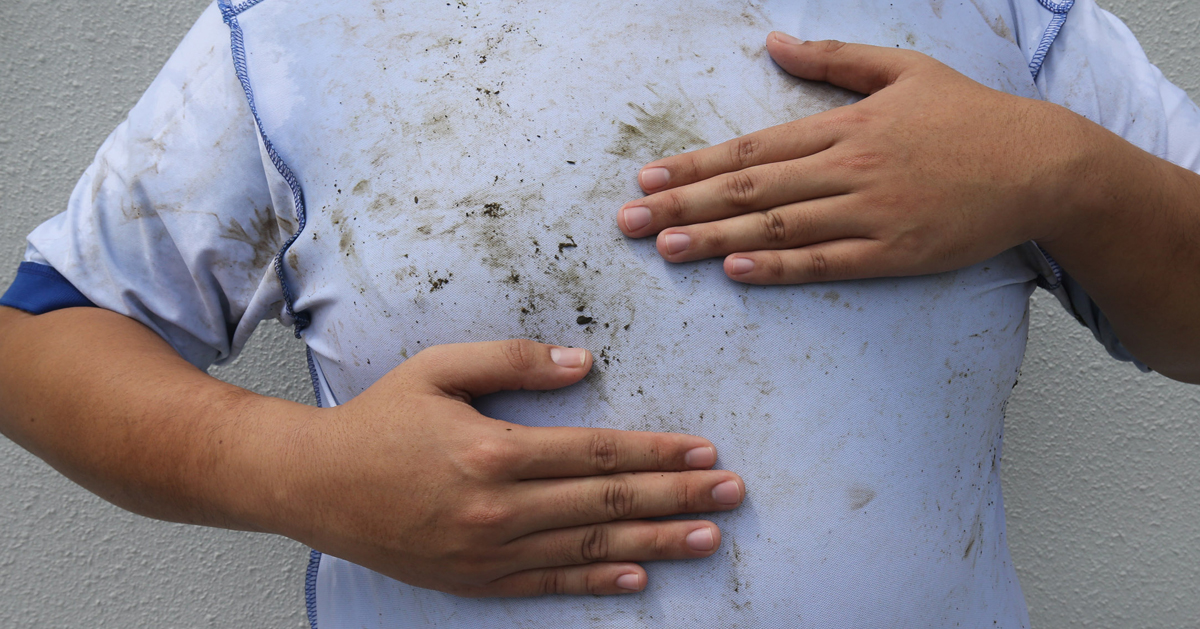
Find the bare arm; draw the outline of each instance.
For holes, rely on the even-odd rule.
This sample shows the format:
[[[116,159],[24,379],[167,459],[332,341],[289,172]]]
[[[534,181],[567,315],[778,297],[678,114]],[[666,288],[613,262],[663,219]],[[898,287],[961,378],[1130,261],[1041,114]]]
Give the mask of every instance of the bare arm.
[[[1109,319],[1125,347],[1145,363],[1171,379],[1200,384],[1200,175],[1145,152],[1107,131],[1083,119],[1078,166],[1070,191],[1069,213],[1058,232],[1037,240],[1085,289]]]
[[[572,428],[527,428],[483,417],[468,404],[473,397],[500,390],[561,388],[580,380],[592,366],[588,352],[524,341],[445,345],[422,351],[345,405],[325,410],[258,395],[215,380],[184,361],[159,337],[135,321],[99,308],[72,308],[35,316],[0,306],[0,431],[83,486],[128,510],[166,520],[282,534],[411,584],[467,596],[528,596],[548,593],[605,594],[639,591],[647,585],[646,573],[635,561],[708,557],[720,544],[720,532],[712,522],[691,520],[647,521],[646,517],[734,509],[745,492],[736,473],[710,470],[717,456],[711,442],[691,436]]]
[[[314,410],[300,404],[253,394],[210,377],[183,360],[159,337],[135,321],[100,308],[72,308],[36,316],[0,306],[0,427],[4,434],[86,488],[125,509],[158,519],[238,529],[262,530],[274,489],[261,483],[272,477],[259,467],[277,449],[269,436],[309,420]]]
[[[773,33],[766,43],[773,58],[788,72],[806,79],[825,81],[870,95],[862,101],[696,151],[655,161],[641,170],[640,181],[648,197],[627,203],[618,213],[618,225],[629,237],[657,236],[658,251],[672,263],[725,255],[725,271],[733,280],[757,284],[784,284],[935,273],[969,266],[1029,240],[1036,240],[1083,286],[1108,317],[1125,346],[1142,361],[1171,378],[1200,384],[1200,176],[1149,154],[1064,107],[988,89],[921,53],[837,42],[800,42]]]

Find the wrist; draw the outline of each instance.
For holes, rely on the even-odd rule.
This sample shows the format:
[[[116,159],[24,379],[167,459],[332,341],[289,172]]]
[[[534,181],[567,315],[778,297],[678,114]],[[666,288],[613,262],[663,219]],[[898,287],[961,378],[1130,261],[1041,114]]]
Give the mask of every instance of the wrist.
[[[294,537],[292,529],[298,513],[298,499],[302,496],[300,468],[306,449],[301,443],[317,412],[323,410],[286,400],[256,394],[239,389],[224,402],[223,414],[231,419],[212,435],[214,451],[207,465],[210,469],[207,475],[212,481],[209,491],[219,503],[219,510],[227,516],[231,528],[271,533]]]
[[[1059,131],[1057,138],[1046,143],[1054,155],[1047,170],[1046,190],[1051,192],[1044,201],[1044,221],[1032,239],[1058,256],[1081,247],[1085,250],[1104,245],[1105,233],[1114,227],[1113,218],[1128,210],[1133,199],[1144,194],[1140,189],[1143,182],[1155,179],[1146,172],[1148,155],[1103,127],[1060,106],[1049,105],[1059,112],[1053,124]]]

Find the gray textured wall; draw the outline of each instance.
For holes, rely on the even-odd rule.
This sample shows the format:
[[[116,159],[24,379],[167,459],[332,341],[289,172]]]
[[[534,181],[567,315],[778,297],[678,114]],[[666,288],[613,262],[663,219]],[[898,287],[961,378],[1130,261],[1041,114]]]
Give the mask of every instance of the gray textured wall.
[[[1034,301],[1030,346],[1019,386],[1009,407],[1004,482],[1009,512],[1009,538],[1036,627],[1196,627],[1200,616],[1200,452],[1200,390],[1115,363],[1049,297],[1040,294]],[[10,442],[0,442],[0,627],[304,627],[302,585],[306,551],[286,539],[157,523],[122,512],[72,484]],[[203,7],[206,0],[115,0],[111,2],[2,0],[0,16],[0,285],[7,285],[21,256],[23,235],[64,206],[75,181],[105,136],[124,116]],[[1129,0],[1100,1],[1127,21],[1164,72],[1197,99],[1200,94],[1200,0],[1140,3]],[[238,363],[213,371],[219,377],[264,393],[310,402],[301,348],[279,325],[266,323]]]

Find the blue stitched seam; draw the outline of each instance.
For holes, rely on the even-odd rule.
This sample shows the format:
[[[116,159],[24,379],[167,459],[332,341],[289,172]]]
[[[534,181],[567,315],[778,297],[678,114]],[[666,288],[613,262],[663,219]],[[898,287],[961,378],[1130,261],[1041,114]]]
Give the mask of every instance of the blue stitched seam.
[[[324,407],[324,403],[321,392],[320,382],[311,348],[306,345],[306,354],[311,384],[313,388],[317,407]]]
[[[311,322],[310,316],[304,312],[296,312],[294,308],[294,296],[286,281],[283,260],[285,254],[303,231],[306,224],[306,214],[303,193],[298,180],[290,168],[278,154],[265,130],[263,123],[257,111],[253,90],[249,79],[243,32],[236,17],[241,12],[257,4],[263,0],[248,0],[236,6],[231,5],[229,0],[217,0],[225,23],[229,26],[231,33],[231,49],[235,70],[268,155],[273,165],[287,183],[292,193],[296,208],[297,230],[283,245],[273,260],[274,269],[280,283],[284,298],[284,305],[288,315],[294,319],[294,335],[301,339],[301,333]]]
[[[1065,0],[1062,2],[1057,2],[1054,0],[1039,0],[1039,3],[1045,8],[1055,13],[1066,13],[1072,7],[1074,0]]]
[[[1066,0],[1060,3],[1053,0],[1039,0],[1040,4],[1054,14],[1044,33],[1040,42],[1028,66],[1032,76],[1035,82],[1051,46],[1057,37],[1066,20],[1068,12],[1074,4],[1074,0]]]
[[[1043,248],[1034,241],[1034,244],[1045,260],[1048,264],[1054,276],[1054,281],[1051,283],[1047,277],[1047,284],[1045,288],[1052,292],[1056,291],[1062,286],[1063,278],[1063,273],[1061,267],[1053,257]]]
[[[230,13],[235,16],[263,1],[264,0],[247,0],[231,7],[230,8]]]
[[[306,570],[305,583],[305,588],[306,610],[311,629],[318,629],[316,599],[316,594],[317,578],[321,556],[320,552],[316,550],[311,550],[309,562]]]

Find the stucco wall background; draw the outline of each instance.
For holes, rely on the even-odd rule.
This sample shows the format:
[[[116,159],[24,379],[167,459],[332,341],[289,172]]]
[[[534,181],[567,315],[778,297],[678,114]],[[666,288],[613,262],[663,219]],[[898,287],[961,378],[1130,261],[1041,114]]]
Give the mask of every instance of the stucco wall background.
[[[1031,340],[1020,383],[1010,404],[1003,464],[1010,542],[1035,627],[1196,627],[1200,620],[1200,456],[1200,387],[1190,387],[1116,363],[1048,295],[1037,295],[1032,308]],[[0,627],[305,627],[302,587],[307,551],[294,542],[268,536],[203,529],[151,521],[123,512],[77,487],[7,440],[0,440]],[[108,2],[5,0],[0,3],[0,285],[8,285],[22,253],[24,234],[64,206],[72,187],[104,138],[129,110],[207,0],[112,0]],[[1200,0],[1142,3],[1131,0],[1101,2],[1126,20],[1168,77],[1200,99]],[[236,364],[212,371],[219,377],[263,393],[311,403],[300,344],[277,324],[267,323]]]

